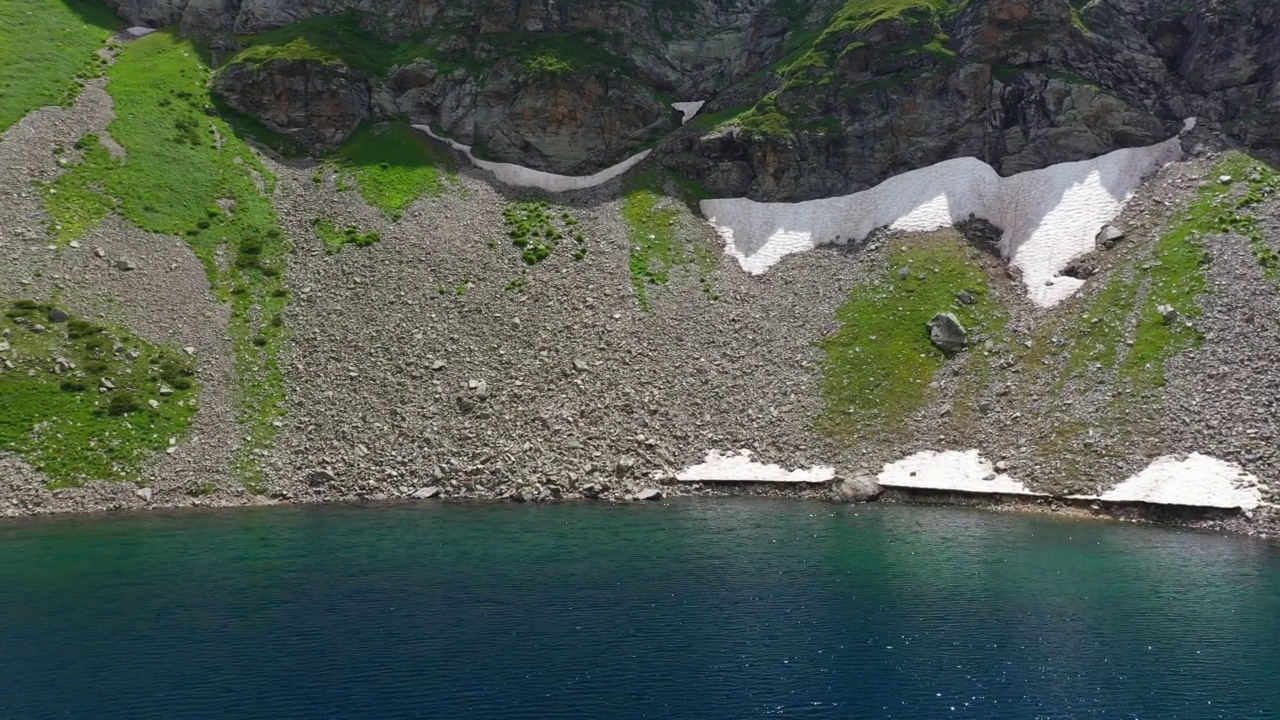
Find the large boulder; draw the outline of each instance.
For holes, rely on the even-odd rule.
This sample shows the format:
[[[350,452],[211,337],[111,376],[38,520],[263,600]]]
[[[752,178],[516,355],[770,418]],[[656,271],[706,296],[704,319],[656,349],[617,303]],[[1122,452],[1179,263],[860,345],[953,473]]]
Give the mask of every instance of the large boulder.
[[[929,320],[926,325],[931,342],[945,353],[952,354],[963,351],[967,346],[967,332],[956,316],[951,313],[938,313]]]
[[[833,502],[847,503],[852,502],[867,502],[876,498],[881,494],[882,489],[875,477],[867,474],[861,474],[848,478],[844,478],[833,484],[831,491],[831,498]]]

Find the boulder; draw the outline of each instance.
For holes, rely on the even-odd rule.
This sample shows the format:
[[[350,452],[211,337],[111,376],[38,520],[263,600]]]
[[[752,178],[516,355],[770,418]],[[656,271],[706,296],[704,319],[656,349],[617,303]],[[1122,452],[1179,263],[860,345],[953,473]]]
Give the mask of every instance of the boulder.
[[[70,318],[69,314],[64,310],[55,307],[50,310],[48,316],[49,321],[55,323],[60,323],[67,322]]]
[[[646,488],[635,494],[635,500],[644,501],[658,500],[662,499],[663,495],[661,491],[655,488]]]
[[[876,478],[866,474],[860,474],[850,478],[844,478],[835,483],[832,487],[831,497],[834,502],[866,502],[874,499],[879,496],[882,490]]]
[[[433,498],[439,495],[440,491],[439,487],[432,486],[419,489],[412,494],[412,498],[421,500]]]
[[[1109,249],[1125,237],[1123,232],[1112,225],[1104,225],[1096,236],[1096,242],[1104,247]]]
[[[135,491],[135,496],[147,503],[152,503],[154,492],[152,488],[148,487],[144,487]]]
[[[967,332],[953,313],[939,313],[927,322],[927,327],[931,342],[945,353],[952,354],[962,351],[967,347]]]

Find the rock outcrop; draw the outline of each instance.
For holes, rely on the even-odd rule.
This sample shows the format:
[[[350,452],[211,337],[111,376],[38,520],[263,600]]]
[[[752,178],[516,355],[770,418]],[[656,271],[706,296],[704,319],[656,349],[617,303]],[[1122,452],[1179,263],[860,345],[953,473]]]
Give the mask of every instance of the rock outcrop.
[[[213,92],[233,109],[255,117],[274,131],[286,134],[306,145],[332,145],[341,142],[362,122],[370,118],[371,93],[368,79],[343,63],[303,59],[277,59],[259,63],[235,63],[224,68],[215,76]]]
[[[1081,7],[1070,0],[976,0],[912,5],[899,12],[870,11],[854,0],[700,0],[679,4],[616,0],[577,2],[394,0],[385,3],[303,0],[112,0],[128,21],[224,35],[233,45],[271,43],[270,35],[244,36],[287,26],[329,56],[326,63],[256,62],[251,71],[235,60],[219,76],[219,95],[272,127],[308,141],[331,142],[364,118],[400,117],[433,125],[491,158],[571,175],[594,172],[664,137],[678,126],[670,101],[708,100],[704,116],[658,146],[661,164],[721,195],[767,200],[801,200],[855,192],[902,172],[959,156],[978,157],[1005,175],[1157,142],[1177,133],[1186,117],[1198,117],[1204,141],[1220,133],[1230,141],[1261,149],[1280,149],[1280,7],[1269,0],[1095,0]]]

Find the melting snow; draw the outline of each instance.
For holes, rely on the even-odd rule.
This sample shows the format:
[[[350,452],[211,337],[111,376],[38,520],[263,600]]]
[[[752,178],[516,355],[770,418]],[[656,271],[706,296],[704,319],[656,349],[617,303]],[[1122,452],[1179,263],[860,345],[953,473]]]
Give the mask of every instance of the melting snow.
[[[693,101],[691,102],[675,102],[670,105],[675,109],[683,113],[682,124],[685,124],[695,116],[701,109],[704,105],[706,101]]]
[[[704,199],[700,208],[725,241],[727,253],[737,258],[743,270],[759,275],[787,255],[825,244],[861,240],[877,227],[923,232],[953,225],[973,215],[987,219],[1005,231],[999,247],[1009,263],[1021,269],[1031,300],[1041,306],[1052,306],[1074,293],[1084,281],[1058,274],[1073,258],[1093,250],[1098,230],[1115,218],[1146,177],[1182,156],[1180,140],[1176,137],[1158,145],[1119,150],[1091,160],[1065,163],[1004,178],[977,158],[960,157],[893,177],[868,190],[846,196],[793,203],[761,203],[746,199]],[[1192,119],[1184,127],[1195,127]]]
[[[646,150],[630,157],[615,165],[588,176],[566,176],[536,170],[513,164],[488,161],[477,158],[472,154],[471,147],[436,134],[426,125],[413,125],[413,127],[465,154],[474,166],[492,173],[497,180],[511,186],[536,188],[551,192],[562,192],[586,189],[600,185],[621,175],[647,157],[652,150]]]
[[[976,448],[965,451],[924,451],[916,453],[896,462],[885,465],[878,477],[879,484],[886,487],[898,487],[934,490],[1043,496],[1045,494],[1030,491],[1020,482],[1004,474],[996,474],[991,463],[982,457]]]
[[[835,473],[833,468],[820,466],[806,469],[788,470],[776,464],[765,464],[751,460],[752,452],[741,449],[737,455],[723,454],[715,449],[707,453],[703,463],[689,467],[676,475],[677,480],[687,482],[768,482],[791,483],[822,483],[833,480]]]
[[[1257,478],[1245,472],[1239,465],[1198,453],[1192,453],[1184,459],[1172,455],[1160,457],[1139,473],[1099,496],[1069,496],[1074,499],[1094,499],[1117,502],[1136,502],[1203,507],[1253,509],[1262,501]]]

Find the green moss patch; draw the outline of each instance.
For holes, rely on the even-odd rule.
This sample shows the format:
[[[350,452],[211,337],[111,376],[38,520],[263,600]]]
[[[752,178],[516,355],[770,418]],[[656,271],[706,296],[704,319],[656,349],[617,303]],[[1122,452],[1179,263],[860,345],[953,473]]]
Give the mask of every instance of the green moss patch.
[[[967,329],[971,343],[975,336],[999,332],[1008,315],[999,303],[990,296],[987,273],[974,258],[975,250],[947,233],[909,239],[892,253],[890,266],[883,275],[856,286],[837,313],[840,329],[820,343],[825,355],[821,388],[825,408],[819,423],[821,430],[844,437],[894,431],[907,416],[929,401],[932,378],[949,360],[930,340],[925,324],[937,313],[952,312]],[[956,295],[964,290],[973,296],[974,304],[959,303]],[[963,356],[950,361],[962,362]]]
[[[104,5],[88,0],[4,0],[0,5],[0,133],[34,110],[49,105],[66,104],[79,94],[84,79],[101,75],[102,62],[95,54],[121,26],[119,19]]]
[[[76,485],[88,480],[127,480],[136,475],[145,459],[184,435],[196,411],[197,384],[192,359],[178,350],[150,345],[126,331],[71,316],[57,316],[53,305],[21,300],[8,303],[0,320],[0,449],[17,454],[47,475],[55,486]]]
[[[522,261],[527,265],[534,265],[548,258],[562,242],[571,240],[575,245],[572,257],[576,260],[582,260],[587,255],[587,240],[576,219],[566,208],[551,205],[544,201],[515,203],[504,209],[503,215],[511,244],[520,251]]]
[[[215,113],[209,91],[210,70],[202,63],[193,44],[165,30],[130,43],[110,69],[108,89],[115,101],[116,117],[107,130],[127,151],[127,159],[116,165],[86,140],[86,162],[73,168],[55,186],[70,188],[67,202],[57,201],[48,206],[55,222],[67,227],[83,227],[105,207],[114,208],[128,221],[147,231],[183,236],[204,264],[215,294],[233,305],[230,332],[236,354],[237,408],[246,439],[236,463],[247,484],[255,485],[257,474],[253,451],[270,446],[276,433],[273,422],[281,415],[284,385],[277,358],[286,337],[282,319],[287,300],[282,275],[289,246],[279,227],[279,219],[263,190],[271,192],[275,181],[258,158]]]
[[[452,156],[405,123],[397,122],[363,126],[355,132],[331,162],[344,182],[338,186],[354,184],[369,204],[382,210],[389,218],[398,220],[411,205],[420,198],[441,195],[456,169]]]
[[[359,228],[354,225],[348,225],[340,230],[330,218],[324,217],[316,217],[312,224],[317,237],[321,242],[327,254],[336,254],[349,244],[361,248],[373,245],[381,239],[380,234],[376,232],[362,233]]]
[[[716,262],[712,249],[694,239],[687,237],[681,232],[681,202],[663,193],[663,179],[655,175],[640,175],[632,182],[624,196],[622,204],[622,216],[628,228],[630,242],[629,265],[632,282],[640,307],[647,311],[651,305],[649,294],[651,287],[668,284],[674,270],[691,265],[696,269],[705,290],[712,299],[717,299],[709,281]]]

